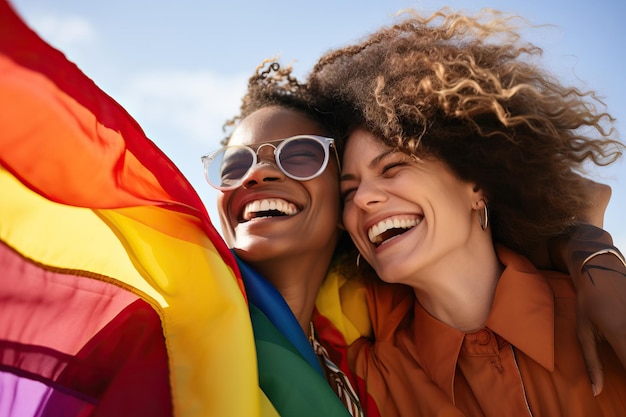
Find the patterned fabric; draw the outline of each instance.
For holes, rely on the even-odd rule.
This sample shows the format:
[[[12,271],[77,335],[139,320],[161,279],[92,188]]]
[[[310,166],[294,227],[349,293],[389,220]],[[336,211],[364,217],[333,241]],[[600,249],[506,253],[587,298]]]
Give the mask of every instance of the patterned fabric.
[[[323,361],[327,369],[327,378],[348,410],[351,416],[356,417],[363,417],[363,412],[361,408],[359,399],[347,376],[332,362],[326,349],[318,341],[313,323],[311,321],[310,326],[310,334],[309,339],[313,348],[316,353]]]

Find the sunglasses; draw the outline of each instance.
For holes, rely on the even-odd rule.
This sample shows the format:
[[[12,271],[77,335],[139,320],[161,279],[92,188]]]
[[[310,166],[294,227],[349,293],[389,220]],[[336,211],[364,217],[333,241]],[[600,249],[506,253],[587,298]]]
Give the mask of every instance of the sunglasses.
[[[241,186],[248,173],[258,162],[258,155],[261,149],[267,146],[272,148],[276,164],[283,173],[290,178],[300,181],[306,181],[317,177],[324,171],[328,163],[331,145],[339,167],[339,158],[334,143],[334,139],[315,135],[297,135],[289,138],[261,143],[256,146],[256,151],[252,146],[243,145],[227,146],[201,157],[206,179],[211,186],[222,191],[231,190]]]

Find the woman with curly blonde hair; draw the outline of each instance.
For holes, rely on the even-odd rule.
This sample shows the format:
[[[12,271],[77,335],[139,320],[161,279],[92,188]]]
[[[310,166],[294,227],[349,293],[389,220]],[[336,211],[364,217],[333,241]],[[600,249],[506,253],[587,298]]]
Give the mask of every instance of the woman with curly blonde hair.
[[[455,415],[450,406],[468,416],[532,415],[537,416],[626,416],[626,371],[609,346],[599,347],[607,383],[591,389],[576,331],[575,294],[571,278],[555,271],[538,270],[527,259],[551,259],[543,242],[569,231],[592,208],[586,181],[579,175],[587,164],[605,166],[620,158],[624,148],[612,127],[613,119],[593,93],[563,85],[540,67],[541,48],[521,42],[516,17],[489,10],[472,17],[444,9],[427,18],[411,11],[396,24],[379,30],[360,43],[333,51],[321,58],[308,79],[310,94],[317,99],[317,108],[336,113],[345,141],[340,184],[344,204],[343,221],[362,257],[385,283],[373,279],[364,281],[373,333],[347,346],[333,346],[336,355],[345,354],[353,372],[362,381],[361,392],[373,397],[382,415]],[[603,262],[606,280],[624,280],[624,258],[616,247],[579,255],[585,272]],[[421,369],[443,394],[424,396]],[[594,284],[581,279],[578,287]]]

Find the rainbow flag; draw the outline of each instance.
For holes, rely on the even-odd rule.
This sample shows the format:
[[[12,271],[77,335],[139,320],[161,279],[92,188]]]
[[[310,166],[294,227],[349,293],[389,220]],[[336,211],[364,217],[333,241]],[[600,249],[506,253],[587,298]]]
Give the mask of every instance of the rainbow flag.
[[[241,260],[237,258],[246,289],[249,295],[250,314],[253,326],[259,366],[259,384],[281,416],[306,417],[351,417],[347,409],[328,383],[318,358],[294,315],[280,293],[264,278]]]
[[[0,0],[0,416],[199,416],[275,416],[279,415],[259,386],[253,333],[244,287],[234,258],[210,222],[200,198],[172,162],[150,141],[129,114],[61,54],[37,36],[20,19],[6,0]]]

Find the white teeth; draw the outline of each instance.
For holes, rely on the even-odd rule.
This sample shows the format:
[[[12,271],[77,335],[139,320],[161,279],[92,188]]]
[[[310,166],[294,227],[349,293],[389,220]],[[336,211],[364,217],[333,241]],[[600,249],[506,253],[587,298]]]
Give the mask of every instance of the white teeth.
[[[262,199],[250,202],[244,207],[243,214],[243,220],[251,220],[253,213],[275,210],[289,216],[296,214],[298,210],[295,205],[282,199]]]
[[[373,243],[379,243],[383,241],[382,234],[388,230],[393,229],[409,229],[414,227],[421,221],[416,218],[394,218],[392,219],[387,219],[383,220],[371,227],[368,231],[368,236],[369,240]]]

